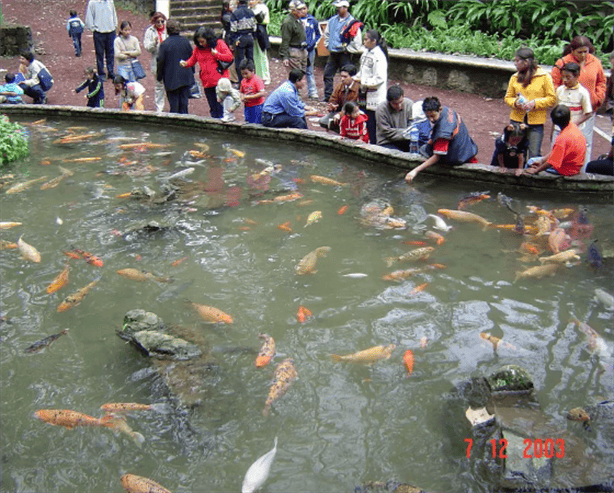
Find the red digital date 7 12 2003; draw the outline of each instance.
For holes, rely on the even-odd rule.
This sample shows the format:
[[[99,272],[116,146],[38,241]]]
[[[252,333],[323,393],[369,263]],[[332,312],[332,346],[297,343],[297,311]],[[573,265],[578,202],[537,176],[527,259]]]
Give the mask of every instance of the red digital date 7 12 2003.
[[[523,457],[527,459],[534,458],[554,458],[563,458],[565,455],[565,443],[564,439],[532,439],[528,438],[523,441],[524,446]],[[490,440],[493,458],[507,458],[507,448],[508,442],[504,437],[498,440],[494,439]],[[469,438],[464,438],[467,443],[466,456],[470,459],[471,450],[473,443],[473,439]]]

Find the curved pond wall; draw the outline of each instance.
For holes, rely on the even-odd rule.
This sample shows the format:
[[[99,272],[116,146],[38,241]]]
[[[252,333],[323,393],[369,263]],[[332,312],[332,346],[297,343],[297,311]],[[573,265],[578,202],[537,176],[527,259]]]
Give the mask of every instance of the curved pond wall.
[[[0,111],[8,115],[23,115],[43,117],[56,117],[77,118],[129,122],[144,122],[148,124],[171,125],[181,128],[189,128],[234,134],[252,137],[313,145],[324,149],[328,148],[375,162],[408,170],[418,165],[417,161],[409,159],[406,153],[346,139],[334,134],[307,130],[291,129],[273,129],[253,124],[223,123],[219,120],[192,115],[162,114],[134,111],[129,112],[107,109],[94,109],[70,106],[32,105],[0,105]],[[611,194],[614,190],[614,177],[598,175],[582,175],[571,177],[556,176],[546,173],[535,176],[516,176],[509,173],[502,173],[498,167],[482,164],[466,164],[454,167],[434,165],[421,173],[425,174],[529,189],[594,193],[605,195]]]

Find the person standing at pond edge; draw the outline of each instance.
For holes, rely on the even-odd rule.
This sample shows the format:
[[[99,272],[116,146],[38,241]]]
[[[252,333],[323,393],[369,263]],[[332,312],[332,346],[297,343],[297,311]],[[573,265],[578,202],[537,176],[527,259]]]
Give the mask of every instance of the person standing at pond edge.
[[[131,62],[138,59],[141,53],[140,44],[137,38],[131,35],[132,27],[130,21],[124,20],[120,25],[120,29],[114,41],[114,52],[116,72],[129,82],[137,81]]]
[[[358,54],[362,52],[362,36],[360,27],[357,28],[355,34],[347,44],[342,41],[342,31],[355,19],[349,12],[349,2],[346,0],[338,0],[334,4],[337,10],[337,14],[329,19],[323,35],[324,41],[324,45],[330,53],[325,67],[323,76],[325,89],[324,102],[328,101],[333,91],[334,76],[340,68],[352,62],[351,58],[351,54]]]
[[[165,90],[164,84],[157,79],[157,58],[159,48],[162,42],[166,40],[168,36],[166,24],[167,18],[162,12],[155,12],[151,18],[151,25],[145,31],[143,39],[143,46],[151,55],[151,62],[150,66],[152,75],[156,81],[154,92],[154,99],[155,109],[158,113],[162,112],[164,108]]]
[[[477,163],[476,157],[478,150],[477,146],[469,135],[467,128],[459,115],[452,109],[441,105],[437,97],[427,97],[423,102],[423,110],[427,118],[433,126],[430,139],[424,149],[424,154],[428,156],[426,160],[407,174],[405,179],[408,183],[412,182],[419,172],[439,162],[453,166],[465,163]]]
[[[115,35],[118,25],[117,16],[113,0],[90,0],[86,12],[85,25],[93,34],[97,66],[97,73],[104,78],[105,71],[104,66],[106,60],[108,79],[113,80],[115,76],[114,65],[114,44]]]
[[[306,35],[307,64],[306,73],[308,94],[310,99],[318,100],[319,98],[315,78],[315,68],[316,46],[321,36],[321,32],[318,21],[309,12],[307,4],[304,8],[304,15],[302,18],[302,22],[304,26]]]
[[[529,152],[529,158],[541,155],[541,148],[548,109],[555,105],[556,99],[554,88],[550,75],[537,65],[533,51],[529,48],[522,48],[516,51],[514,62],[517,72],[511,76],[506,94],[504,98],[505,103],[512,108],[510,116],[511,122],[524,123],[528,125]]]
[[[562,58],[557,61],[551,72],[552,79],[555,89],[559,87],[562,83],[561,69],[566,63],[573,62],[577,63],[581,68],[578,80],[580,84],[588,90],[591,98],[591,105],[594,112],[592,116],[585,122],[583,132],[587,139],[587,144],[586,163],[590,160],[592,151],[593,131],[597,111],[601,106],[605,100],[606,90],[606,79],[601,62],[598,58],[593,55],[595,50],[590,40],[585,36],[576,36],[572,40],[564,49]]]

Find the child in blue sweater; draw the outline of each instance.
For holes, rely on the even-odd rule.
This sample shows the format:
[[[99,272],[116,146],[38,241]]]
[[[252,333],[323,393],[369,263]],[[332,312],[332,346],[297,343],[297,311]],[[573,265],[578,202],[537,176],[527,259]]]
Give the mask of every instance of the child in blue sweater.
[[[5,85],[0,86],[0,103],[15,104],[22,104],[23,102],[21,96],[24,92],[22,88],[15,82],[15,74],[11,73],[7,73],[5,76]]]
[[[100,107],[100,108],[104,107],[104,91],[103,82],[96,72],[93,67],[90,66],[85,69],[86,80],[74,90],[78,93],[86,88],[89,90],[86,95],[87,101],[87,106],[93,108]]]
[[[75,56],[80,58],[82,50],[81,39],[84,27],[84,23],[78,16],[76,10],[70,10],[70,17],[67,22],[66,29],[67,27],[68,35],[72,38],[75,51]]]

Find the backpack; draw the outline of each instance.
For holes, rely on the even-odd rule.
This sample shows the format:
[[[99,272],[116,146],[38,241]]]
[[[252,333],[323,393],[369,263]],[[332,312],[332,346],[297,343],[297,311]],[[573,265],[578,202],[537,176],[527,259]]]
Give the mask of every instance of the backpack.
[[[79,19],[75,19],[70,21],[69,26],[70,26],[69,31],[69,35],[72,36],[76,34],[82,34],[83,32],[83,27]]]
[[[351,42],[356,35],[358,31],[363,25],[363,23],[356,19],[353,19],[345,25],[342,29],[340,33],[341,43],[343,47],[347,47]]]

